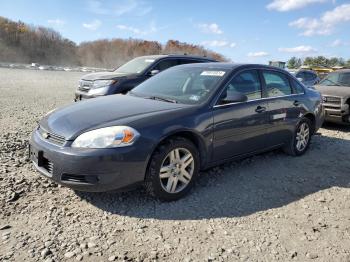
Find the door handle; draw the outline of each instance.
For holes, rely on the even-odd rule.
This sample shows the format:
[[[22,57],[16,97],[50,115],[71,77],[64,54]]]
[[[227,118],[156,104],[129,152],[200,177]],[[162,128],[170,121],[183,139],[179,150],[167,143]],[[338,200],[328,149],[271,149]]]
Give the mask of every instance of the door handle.
[[[255,110],[255,112],[260,113],[265,112],[266,111],[266,107],[260,106],[258,106]]]
[[[300,102],[296,100],[297,101],[294,101],[293,105],[295,106],[299,106],[301,103]]]

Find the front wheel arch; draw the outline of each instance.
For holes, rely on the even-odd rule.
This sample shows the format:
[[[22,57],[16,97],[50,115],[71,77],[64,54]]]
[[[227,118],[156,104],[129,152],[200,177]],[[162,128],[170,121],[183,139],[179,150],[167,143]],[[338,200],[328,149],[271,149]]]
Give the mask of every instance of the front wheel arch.
[[[145,175],[144,184],[146,190],[150,195],[159,199],[163,201],[171,201],[176,200],[186,195],[192,187],[196,179],[199,174],[200,166],[200,162],[199,153],[197,147],[189,140],[185,138],[177,136],[173,136],[166,140],[158,146],[150,158],[147,170]],[[166,192],[159,177],[159,170],[162,166],[162,162],[167,158],[167,154],[172,150],[181,148],[190,152],[196,164],[192,167],[194,168],[192,178],[187,186],[184,187],[181,191],[177,192]],[[165,180],[168,177],[164,177]]]
[[[171,133],[163,137],[154,147],[147,161],[146,173],[148,171],[151,160],[153,155],[159,146],[160,146],[165,143],[170,139],[172,139],[178,137],[184,138],[190,140],[197,148],[199,154],[200,162],[200,169],[204,168],[208,162],[208,158],[209,154],[208,150],[203,138],[202,139],[199,135],[192,131],[186,130],[179,130]]]

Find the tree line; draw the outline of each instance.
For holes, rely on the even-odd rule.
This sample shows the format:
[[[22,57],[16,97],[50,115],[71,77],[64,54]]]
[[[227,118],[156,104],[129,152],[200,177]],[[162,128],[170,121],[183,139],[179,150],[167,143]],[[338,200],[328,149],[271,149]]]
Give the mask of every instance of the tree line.
[[[307,57],[303,59],[295,57],[290,58],[287,63],[287,67],[290,69],[296,69],[301,67],[301,66],[322,67],[330,68],[335,67],[350,67],[350,59],[347,60],[347,61],[343,58],[339,58],[335,57],[331,58],[327,58],[323,56],[319,56],[315,57]]]
[[[62,63],[73,64],[77,64],[78,62],[76,55],[76,47],[75,43],[67,39],[61,37],[59,33],[51,29],[39,26],[35,27],[25,24],[20,21],[18,22],[14,22],[6,18],[0,17],[0,61],[5,62],[32,63],[30,62],[44,62],[47,64],[58,64]]]
[[[35,63],[51,65],[74,66],[82,66],[112,68],[116,67],[137,56],[173,53],[180,54],[190,54],[210,57],[220,61],[228,60],[221,54],[208,50],[201,46],[181,42],[174,40],[170,40],[164,45],[156,41],[150,41],[134,39],[117,39],[107,40],[107,39],[85,42],[78,45],[72,41],[63,37],[56,31],[50,28],[39,26],[31,26],[20,21],[16,22],[0,16],[0,62]]]

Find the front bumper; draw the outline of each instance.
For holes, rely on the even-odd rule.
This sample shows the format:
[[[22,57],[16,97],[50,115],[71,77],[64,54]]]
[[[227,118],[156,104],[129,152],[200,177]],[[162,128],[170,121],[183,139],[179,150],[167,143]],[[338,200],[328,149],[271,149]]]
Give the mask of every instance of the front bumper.
[[[349,105],[347,104],[330,104],[324,103],[325,117],[325,121],[339,123],[350,123],[350,114]]]
[[[76,90],[75,95],[74,101],[77,102],[83,100],[104,96],[105,95],[91,95],[86,92],[78,90]]]
[[[63,146],[58,146],[47,141],[40,135],[38,131],[34,131],[30,141],[30,157],[36,169],[43,175],[62,185],[81,191],[100,192],[120,189],[143,182],[146,170],[149,153],[146,146],[137,146],[137,141],[134,146],[120,148],[102,149],[77,149],[69,147],[71,142],[67,141]]]

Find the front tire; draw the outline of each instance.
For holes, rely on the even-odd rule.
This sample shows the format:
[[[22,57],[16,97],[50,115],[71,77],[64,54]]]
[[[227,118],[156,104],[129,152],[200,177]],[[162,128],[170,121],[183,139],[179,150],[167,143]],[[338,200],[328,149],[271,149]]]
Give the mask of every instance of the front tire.
[[[283,148],[285,152],[286,153],[293,156],[300,156],[304,154],[306,152],[309,147],[311,141],[312,131],[312,125],[311,121],[307,118],[302,118],[300,122],[298,124],[291,140],[287,145]]]
[[[196,178],[198,177],[200,163],[198,150],[194,144],[187,139],[180,137],[175,137],[177,138],[170,139],[158,147],[152,156],[145,180],[145,188],[149,194],[163,201],[172,201],[180,199],[187,194],[192,187]]]

